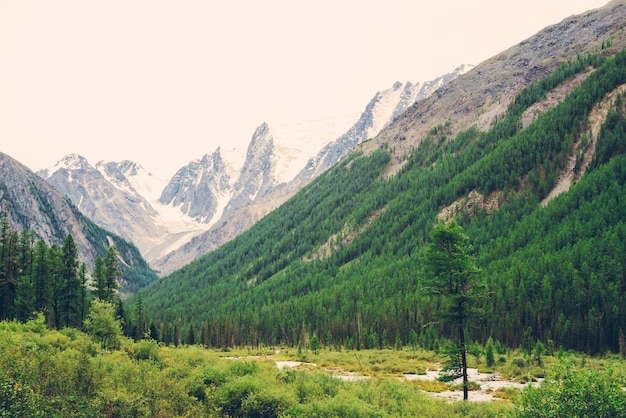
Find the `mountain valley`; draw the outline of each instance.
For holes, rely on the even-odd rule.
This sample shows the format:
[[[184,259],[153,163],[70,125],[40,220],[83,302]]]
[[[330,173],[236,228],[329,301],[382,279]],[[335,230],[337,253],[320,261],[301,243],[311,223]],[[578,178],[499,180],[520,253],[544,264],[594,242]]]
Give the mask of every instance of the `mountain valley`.
[[[398,83],[374,96],[358,119],[329,118],[282,126],[270,120],[256,127],[246,148],[225,143],[183,166],[169,179],[158,178],[134,161],[91,163],[79,154],[68,154],[54,165],[37,173],[0,151],[0,416],[35,416],[224,416],[479,417],[593,416],[609,418],[626,414],[626,0],[612,0],[605,6],[563,19],[475,66],[464,65],[428,83]]]
[[[240,234],[354,149],[357,145],[374,136],[414,103],[431,95],[435,90],[471,69],[471,65],[462,65],[445,75],[424,83],[395,83],[392,88],[377,93],[351,128],[333,140],[334,132],[346,125],[346,121],[325,120],[304,122],[295,126],[278,125],[274,129],[267,123],[260,125],[252,135],[247,151],[223,146],[179,169],[169,181],[159,179],[146,171],[136,162],[97,162],[94,167],[80,155],[69,155],[51,167],[37,173],[74,202],[81,211],[100,225],[135,243],[151,266],[164,275],[183,266]]]

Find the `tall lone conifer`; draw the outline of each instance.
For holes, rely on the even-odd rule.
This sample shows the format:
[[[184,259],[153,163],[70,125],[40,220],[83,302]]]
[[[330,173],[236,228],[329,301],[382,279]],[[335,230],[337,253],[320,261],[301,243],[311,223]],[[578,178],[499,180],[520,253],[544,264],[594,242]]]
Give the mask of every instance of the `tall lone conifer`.
[[[427,246],[423,261],[425,269],[425,289],[430,293],[441,297],[442,309],[439,314],[442,321],[456,329],[458,337],[456,348],[450,352],[450,362],[444,370],[444,380],[452,380],[462,377],[463,381],[464,400],[468,400],[467,351],[465,337],[465,332],[468,320],[474,316],[476,301],[479,296],[477,283],[479,270],[476,266],[474,258],[471,254],[472,249],[467,236],[456,222],[452,220],[450,224],[438,223],[430,234],[430,242]]]

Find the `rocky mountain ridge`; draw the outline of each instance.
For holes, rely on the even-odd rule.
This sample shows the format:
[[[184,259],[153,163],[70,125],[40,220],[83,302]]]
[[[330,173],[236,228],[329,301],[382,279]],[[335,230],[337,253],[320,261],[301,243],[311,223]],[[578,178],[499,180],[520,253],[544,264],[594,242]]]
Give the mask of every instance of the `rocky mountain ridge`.
[[[167,182],[158,179],[148,173],[138,164],[130,161],[114,162],[98,162],[93,166],[81,156],[69,155],[52,167],[38,173],[75,203],[77,207],[97,223],[134,242],[152,265],[163,274],[169,273],[238,235],[285,201],[301,188],[352,150],[358,144],[374,136],[414,102],[430,95],[438,88],[470,69],[470,65],[463,65],[448,74],[424,83],[396,83],[389,89],[377,93],[357,121],[347,132],[311,156],[305,167],[288,167],[292,162],[302,160],[289,155],[289,141],[282,138],[280,142],[275,141],[275,132],[268,123],[261,124],[252,135],[245,157],[237,161],[220,147],[183,167]]]
[[[75,241],[80,261],[85,263],[89,271],[93,270],[97,255],[104,256],[109,245],[116,245],[125,271],[136,268],[143,270],[143,275],[149,274],[147,265],[136,248],[115,234],[101,228],[88,219],[67,197],[25,166],[9,156],[0,152],[0,211],[6,213],[11,228],[16,231],[30,230],[49,245],[62,246],[67,235],[71,234]],[[75,158],[65,161],[76,170],[85,170],[86,160]],[[123,278],[123,285],[130,284]]]
[[[382,130],[404,113],[411,105],[429,97],[439,88],[471,70],[474,65],[464,64],[459,66],[449,73],[427,82],[413,84],[409,82],[405,83],[396,82],[390,89],[377,93],[369,103],[356,123],[346,132],[334,141],[325,146],[316,156],[308,161],[307,165],[297,177],[300,180],[312,179],[333,165],[358,145],[367,140],[375,137]]]
[[[522,88],[548,75],[560,64],[581,54],[601,54],[612,55],[626,47],[624,32],[626,4],[623,0],[613,0],[603,7],[567,18],[538,32],[533,36],[481,63],[474,68],[442,87],[433,95],[412,105],[372,141],[363,144],[362,151],[370,153],[387,143],[393,150],[393,160],[386,173],[393,174],[403,166],[405,152],[415,148],[428,132],[448,121],[449,138],[472,125],[486,131],[506,110],[508,105]]]

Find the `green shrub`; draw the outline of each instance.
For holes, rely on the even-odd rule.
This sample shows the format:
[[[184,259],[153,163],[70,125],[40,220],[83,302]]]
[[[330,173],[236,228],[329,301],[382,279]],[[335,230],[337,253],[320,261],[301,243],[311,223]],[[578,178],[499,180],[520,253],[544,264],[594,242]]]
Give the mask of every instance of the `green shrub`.
[[[223,414],[227,416],[246,416],[242,407],[244,404],[244,400],[249,396],[259,390],[259,381],[250,376],[242,376],[226,383],[221,387],[219,401]]]
[[[524,368],[526,365],[526,361],[525,359],[520,357],[517,357],[513,359],[512,358],[511,363],[512,365],[520,368]]]
[[[539,417],[546,418],[590,417],[599,418],[626,417],[626,411],[626,377],[622,375],[616,375],[612,371],[604,372],[589,370],[572,371],[569,367],[558,372],[555,379],[547,379],[537,388],[530,386],[523,391],[515,412],[515,418]]]
[[[284,416],[289,417],[306,417],[311,418],[334,417],[359,418],[381,417],[385,416],[384,412],[372,405],[362,400],[349,395],[345,390],[338,396],[325,400],[320,400],[305,404],[299,404],[285,411]]]
[[[201,375],[204,385],[209,386],[219,386],[226,382],[226,376],[225,372],[212,366],[206,366],[203,370]]]
[[[253,375],[257,374],[259,370],[259,366],[257,362],[244,360],[239,360],[237,361],[233,361],[228,368],[229,374],[236,376],[240,376]]]
[[[4,418],[41,417],[47,416],[41,407],[36,396],[31,388],[23,385],[19,382],[5,376],[0,376],[0,416]]]
[[[161,360],[160,349],[158,345],[155,341],[151,340],[143,340],[136,344],[134,356],[137,360],[151,360],[159,364]]]
[[[278,390],[280,389],[265,386],[257,391],[249,393],[243,400],[241,406],[241,411],[243,415],[249,417],[268,418],[279,417],[291,406],[296,404],[295,398],[291,392]]]

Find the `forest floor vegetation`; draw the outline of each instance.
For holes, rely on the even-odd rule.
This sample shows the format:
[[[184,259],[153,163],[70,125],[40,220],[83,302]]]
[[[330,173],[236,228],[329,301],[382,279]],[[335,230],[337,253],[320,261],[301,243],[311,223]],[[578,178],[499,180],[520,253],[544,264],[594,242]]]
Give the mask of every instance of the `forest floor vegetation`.
[[[321,347],[317,350],[280,347],[261,349],[244,348],[220,350],[208,349],[198,345],[167,346],[148,339],[137,341],[121,336],[114,347],[75,328],[52,330],[46,328],[44,318],[40,316],[28,322],[0,321],[0,417],[85,417],[89,416],[124,417],[218,417],[239,416],[284,417],[316,416],[387,417],[413,416],[430,417],[527,417],[546,395],[555,402],[563,402],[559,397],[569,386],[558,386],[557,380],[551,380],[545,391],[543,382],[529,393],[529,384],[544,377],[565,376],[571,380],[587,382],[602,399],[609,399],[616,408],[626,408],[624,360],[616,355],[593,358],[575,353],[557,353],[539,358],[532,354],[502,348],[493,366],[487,367],[479,346],[474,346],[469,365],[482,373],[491,373],[525,386],[492,389],[494,402],[464,402],[430,395],[463,391],[457,386],[436,381],[434,373],[444,358],[435,351],[416,348],[353,350]],[[477,379],[471,386],[470,399],[477,399],[478,389],[487,384]],[[575,374],[563,373],[563,363]],[[583,397],[588,388],[576,386]],[[577,379],[581,370],[585,371],[584,379]],[[429,377],[422,381],[418,376]]]

